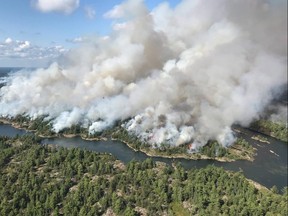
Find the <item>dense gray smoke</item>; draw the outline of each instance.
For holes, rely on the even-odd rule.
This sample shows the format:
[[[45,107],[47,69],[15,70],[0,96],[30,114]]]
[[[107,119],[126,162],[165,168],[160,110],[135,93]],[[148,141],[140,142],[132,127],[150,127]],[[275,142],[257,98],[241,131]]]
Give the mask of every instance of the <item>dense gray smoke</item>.
[[[204,145],[209,139],[216,139],[224,146],[232,144],[234,137],[230,128],[232,124],[240,124],[246,126],[258,117],[264,109],[279,93],[279,87],[287,84],[287,2],[279,0],[185,0],[173,9],[166,3],[161,4],[150,13],[141,0],[131,0],[117,6],[104,16],[115,20],[114,31],[110,36],[96,38],[77,49],[70,52],[58,63],[54,63],[47,69],[39,69],[31,72],[21,71],[8,78],[7,85],[0,90],[0,115],[4,116],[27,115],[33,118],[43,115],[52,120],[54,130],[58,132],[74,124],[80,124],[88,128],[91,133],[103,130],[119,120],[131,119],[122,126],[153,146],[162,144],[177,145],[193,141],[194,146]]]
[[[288,118],[287,107],[287,103],[286,105],[282,104],[276,104],[278,105],[273,105],[268,107],[268,114],[271,114],[268,117],[269,120],[275,123],[281,124],[285,124],[287,128],[288,124]],[[265,115],[264,118],[266,117],[267,118]]]

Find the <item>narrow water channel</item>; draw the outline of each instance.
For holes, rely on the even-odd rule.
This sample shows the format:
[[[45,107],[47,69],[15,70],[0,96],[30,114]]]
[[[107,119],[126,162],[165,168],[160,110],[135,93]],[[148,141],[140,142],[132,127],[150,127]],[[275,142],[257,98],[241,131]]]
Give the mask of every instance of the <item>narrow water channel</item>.
[[[218,167],[222,167],[227,170],[238,171],[242,170],[245,176],[269,188],[275,185],[280,189],[287,186],[287,143],[275,139],[267,136],[265,136],[271,144],[264,143],[251,139],[251,137],[256,134],[246,129],[242,129],[241,136],[253,145],[253,147],[257,148],[257,154],[253,162],[243,160],[232,162],[220,162],[213,160],[199,160],[177,159],[172,159],[157,157],[151,157],[155,161],[161,161],[170,164],[173,162],[181,162],[184,168],[188,169],[195,168],[201,168],[213,164]],[[63,138],[42,139],[42,144],[56,144],[54,145],[70,148],[79,148],[93,151],[110,153],[118,159],[126,163],[134,159],[137,160],[144,160],[150,156],[140,152],[136,152],[131,149],[124,143],[117,141],[89,141],[83,140],[79,137],[71,138]],[[16,134],[22,135],[26,133],[24,130],[14,128],[9,125],[0,124],[0,136],[8,136],[12,137],[18,135]]]

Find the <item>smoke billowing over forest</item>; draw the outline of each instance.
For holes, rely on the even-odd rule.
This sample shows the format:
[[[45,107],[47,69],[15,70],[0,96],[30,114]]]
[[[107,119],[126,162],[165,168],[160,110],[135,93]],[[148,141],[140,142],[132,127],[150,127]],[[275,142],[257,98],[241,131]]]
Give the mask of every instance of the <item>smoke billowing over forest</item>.
[[[88,128],[91,133],[104,130],[119,120],[127,120],[124,126],[127,130],[150,143],[177,145],[193,141],[195,145],[203,145],[210,139],[215,139],[225,146],[232,144],[235,138],[230,127],[234,124],[247,125],[258,118],[271,101],[279,96],[287,82],[287,1],[283,0],[205,0],[185,0],[172,9],[166,2],[149,11],[141,0],[128,0],[105,14],[106,19],[115,19],[112,33],[108,36],[91,38],[77,48],[72,50],[48,68],[29,71],[23,70],[8,76],[6,85],[0,89],[0,115],[11,117],[21,114],[34,118],[45,115],[52,120],[53,129],[57,132],[74,124],[79,124]]]

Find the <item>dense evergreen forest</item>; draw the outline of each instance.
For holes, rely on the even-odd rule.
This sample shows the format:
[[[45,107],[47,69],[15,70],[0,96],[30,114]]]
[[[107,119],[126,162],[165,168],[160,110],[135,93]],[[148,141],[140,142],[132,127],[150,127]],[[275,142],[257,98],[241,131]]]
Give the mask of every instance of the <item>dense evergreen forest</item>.
[[[70,216],[77,215],[102,215],[108,212],[112,215],[231,215],[287,215],[287,188],[282,189],[282,194],[278,194],[277,188],[273,187],[271,191],[264,189],[257,189],[247,181],[241,172],[236,173],[228,172],[221,168],[211,166],[201,169],[184,170],[180,164],[174,164],[172,167],[162,163],[156,163],[149,159],[142,162],[132,161],[126,165],[117,160],[110,155],[76,149],[59,148],[41,145],[35,136],[27,135],[14,138],[0,137],[0,215],[36,215],[65,215]]]

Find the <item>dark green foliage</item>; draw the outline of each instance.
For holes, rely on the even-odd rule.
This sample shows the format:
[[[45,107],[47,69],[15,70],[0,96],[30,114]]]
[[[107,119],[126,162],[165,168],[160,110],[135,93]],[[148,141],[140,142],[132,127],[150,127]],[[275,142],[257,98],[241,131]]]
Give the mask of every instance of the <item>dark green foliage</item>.
[[[270,121],[268,120],[263,119],[256,121],[251,124],[250,127],[255,130],[259,131],[270,136],[274,137],[283,141],[288,142],[288,130],[287,125]]]
[[[115,139],[120,140],[124,142],[129,143],[134,149],[139,150],[140,148],[151,147],[150,145],[143,142],[137,137],[133,135],[128,133],[128,131],[121,127],[118,127],[114,133],[113,133],[112,137]]]
[[[4,137],[0,137],[0,157],[2,162],[0,169],[0,215],[101,215],[110,209],[117,215],[141,215],[139,209],[146,211],[148,215],[161,215],[165,213],[172,215],[287,215],[287,187],[282,190],[285,195],[280,195],[277,188],[273,187],[271,192],[258,190],[247,181],[241,173],[229,173],[220,168],[209,166],[203,169],[193,169],[186,172],[180,164],[176,164],[172,167],[164,164],[156,164],[150,158],[142,162],[132,161],[124,167],[110,155],[86,151],[78,149],[70,149],[50,147],[37,144],[37,140],[32,136],[24,136],[11,139]]]
[[[51,136],[55,135],[55,132],[53,132],[51,123],[49,122],[51,121],[44,119],[47,117],[45,116],[39,117],[35,119],[32,119],[28,117],[21,115],[17,115],[17,116],[11,119],[9,119],[10,122],[20,127],[21,128],[34,131],[36,132],[36,134],[44,136]]]
[[[188,143],[178,146],[174,146],[166,143],[162,143],[158,145],[151,146],[147,140],[142,140],[138,138],[135,134],[129,132],[124,128],[120,126],[123,121],[119,121],[115,123],[114,127],[108,128],[101,132],[89,133],[88,129],[84,128],[79,125],[73,125],[69,128],[66,128],[56,133],[52,130],[51,120],[47,120],[45,116],[34,119],[29,118],[24,116],[19,115],[9,121],[25,129],[32,130],[37,134],[35,135],[47,137],[64,135],[81,136],[82,138],[95,139],[103,139],[110,138],[118,140],[123,142],[127,144],[135,150],[139,150],[151,155],[169,157],[177,157],[192,158],[196,159],[201,157],[202,154],[211,158],[217,158],[221,157],[229,160],[246,159],[253,158],[254,152],[252,146],[248,143],[243,140],[239,143],[237,139],[236,143],[241,144],[241,154],[237,153],[233,153],[233,151],[229,151],[229,148],[225,148],[216,141],[209,141],[206,145],[199,149],[199,152],[194,154],[188,153],[189,145]]]
[[[226,148],[221,145],[216,141],[209,141],[206,145],[200,148],[199,151],[200,153],[208,156],[209,157],[213,158],[217,157],[221,157],[228,156],[228,153],[227,148]]]
[[[238,144],[245,148],[253,148],[246,140],[242,138],[238,138],[236,142]]]

